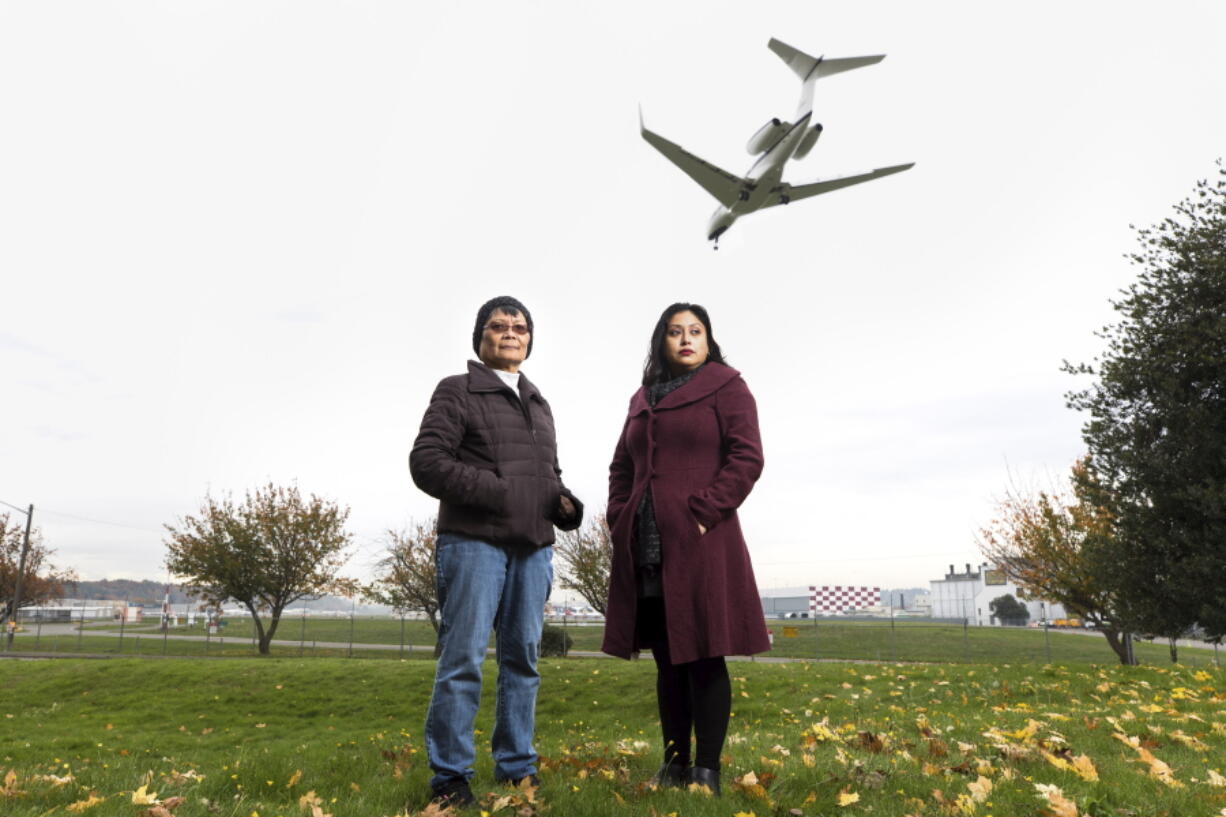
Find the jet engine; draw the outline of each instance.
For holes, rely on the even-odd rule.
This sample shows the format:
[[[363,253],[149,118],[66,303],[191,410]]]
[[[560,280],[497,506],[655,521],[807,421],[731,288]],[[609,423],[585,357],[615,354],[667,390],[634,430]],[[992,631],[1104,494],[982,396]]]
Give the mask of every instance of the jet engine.
[[[777,118],[772,118],[756,132],[746,145],[747,151],[752,155],[757,155],[764,152],[779,140],[790,126],[786,123]]]
[[[823,127],[819,122],[803,137],[794,154],[793,158],[802,159],[810,152],[818,140],[823,130]]]

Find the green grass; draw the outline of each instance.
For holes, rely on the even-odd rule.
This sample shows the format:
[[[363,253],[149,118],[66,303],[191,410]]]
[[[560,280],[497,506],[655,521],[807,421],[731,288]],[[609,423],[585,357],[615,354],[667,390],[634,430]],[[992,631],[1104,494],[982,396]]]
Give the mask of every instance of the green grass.
[[[643,785],[660,759],[651,661],[543,660],[537,739],[543,782],[536,805],[512,802],[498,814],[613,815],[789,815],[948,815],[981,776],[994,785],[982,804],[964,799],[961,814],[1036,815],[1044,813],[1034,783],[1057,785],[1092,817],[1214,815],[1226,806],[1226,789],[1206,782],[1226,764],[1226,673],[1190,669],[992,665],[732,664],[734,713],[724,760],[725,797],[717,801],[686,792],[646,790]],[[68,815],[67,805],[99,796],[84,815],[137,817],[145,807],[132,804],[132,792],[144,783],[161,798],[187,797],[175,814],[280,817],[303,814],[298,798],[312,790],[335,817],[394,815],[424,808],[428,775],[421,734],[433,671],[432,662],[273,659],[0,662],[0,777],[14,773],[0,797],[0,812],[9,817]],[[489,753],[494,668],[487,663],[474,786],[480,797],[494,791]],[[1118,732],[1172,768],[1175,787],[1151,777],[1139,751],[1112,736]],[[1085,754],[1101,779],[1093,782],[1053,763]],[[761,790],[731,784],[750,771],[764,784]],[[836,804],[840,792],[860,798],[842,809]]]
[[[784,657],[886,661],[987,662],[1036,663],[1109,663],[1117,660],[1101,634],[1085,634],[1024,628],[972,627],[916,621],[880,622],[822,620],[772,621],[767,622],[775,637],[772,655]],[[312,645],[329,642],[347,645],[352,634],[355,644],[405,645],[406,657],[412,644],[415,651],[434,646],[435,634],[427,621],[405,620],[402,639],[401,620],[389,618],[356,618],[352,623],[347,619],[291,619],[282,621],[275,638],[298,645],[276,648],[283,655],[330,654]],[[253,627],[249,620],[233,619],[221,630],[226,654],[243,654],[243,644],[251,645]],[[566,626],[575,650],[599,652],[603,633],[603,626],[574,626]],[[140,637],[142,653],[160,652],[163,644],[156,623],[126,628],[124,642]],[[1134,648],[1139,661],[1147,665],[1170,666],[1168,650],[1163,643],[1138,642]],[[1212,666],[1217,658],[1213,649],[1180,647],[1180,662],[1192,666]],[[167,654],[200,654],[205,648],[188,643],[167,641]],[[173,628],[172,635],[204,634],[203,626]],[[72,652],[71,637],[54,642],[54,650]],[[33,631],[19,636],[20,649],[32,649]],[[110,624],[87,628],[86,632],[102,628],[115,633],[117,628]],[[98,652],[114,652],[116,648],[99,645]],[[209,653],[221,648],[215,639]],[[796,633],[795,638],[784,635],[789,628]],[[130,653],[137,647],[129,645],[123,650]]]
[[[1104,635],[1026,628],[975,627],[914,621],[848,622],[821,620],[801,620],[794,622],[768,621],[768,628],[775,634],[772,655],[882,661],[915,661],[1043,663],[1108,663],[1117,660]],[[1141,641],[1133,645],[1137,658],[1142,664],[1171,665],[1166,644]],[[1214,649],[1179,647],[1180,663],[1197,666],[1214,666]],[[784,635],[787,628],[796,633],[794,638]]]

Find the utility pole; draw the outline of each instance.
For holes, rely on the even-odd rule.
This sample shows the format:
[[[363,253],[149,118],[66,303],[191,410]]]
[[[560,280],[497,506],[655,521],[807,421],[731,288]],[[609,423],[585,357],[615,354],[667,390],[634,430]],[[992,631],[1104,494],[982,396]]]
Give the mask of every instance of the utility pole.
[[[27,514],[27,523],[25,529],[22,551],[20,556],[8,628],[6,644],[6,651],[11,651],[15,633],[18,612],[20,605],[25,567],[29,548],[33,512],[34,508],[31,502],[27,511],[19,511]]]

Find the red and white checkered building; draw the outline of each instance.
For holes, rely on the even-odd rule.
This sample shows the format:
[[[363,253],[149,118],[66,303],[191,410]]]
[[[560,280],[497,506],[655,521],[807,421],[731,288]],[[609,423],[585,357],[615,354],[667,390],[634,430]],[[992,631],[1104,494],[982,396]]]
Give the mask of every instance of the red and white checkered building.
[[[811,612],[823,614],[843,613],[849,610],[863,610],[867,608],[881,606],[881,588],[860,586],[810,586],[810,601],[809,608]]]

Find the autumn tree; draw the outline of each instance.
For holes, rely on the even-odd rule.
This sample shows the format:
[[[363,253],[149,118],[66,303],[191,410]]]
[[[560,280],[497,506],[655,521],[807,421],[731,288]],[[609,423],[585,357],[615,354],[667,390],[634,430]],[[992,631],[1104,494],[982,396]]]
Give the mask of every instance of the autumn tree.
[[[166,525],[168,554],[165,564],[168,570],[182,578],[184,587],[219,605],[232,598],[250,611],[257,634],[260,653],[267,655],[284,610],[295,601],[334,592],[348,593],[352,583],[336,575],[347,560],[351,536],[344,528],[349,510],[313,495],[304,500],[297,488],[269,485],[247,494],[240,504],[229,497],[219,500],[207,495],[198,516],[186,516],[176,525]],[[260,613],[269,615],[266,627]]]
[[[435,518],[430,518],[426,522],[413,524],[402,530],[387,530],[384,535],[385,555],[377,564],[375,579],[365,590],[365,595],[372,600],[390,606],[398,612],[420,612],[425,614],[436,634],[439,632],[441,608],[436,579],[436,549],[437,535]],[[436,638],[435,655],[439,654],[441,643]]]
[[[77,577],[74,571],[55,567],[48,561],[54,552],[44,543],[40,530],[36,526],[31,531],[21,591],[21,605],[35,605],[63,597],[65,586],[74,583]],[[0,624],[6,624],[10,616],[14,615],[13,607],[21,556],[25,535],[25,520],[13,519],[8,512],[0,514]]]
[[[1071,490],[1026,492],[1012,487],[998,503],[996,518],[980,531],[978,545],[987,559],[1002,568],[1028,596],[1060,603],[1071,613],[1091,623],[1102,633],[1123,664],[1130,663],[1130,653],[1117,613],[1117,595],[1103,567],[1115,543],[1114,518],[1106,508],[1085,459],[1073,465]]]
[[[1107,348],[1093,364],[1065,365],[1067,371],[1097,378],[1091,387],[1068,394],[1069,406],[1089,415],[1081,432],[1093,459],[1094,478],[1105,487],[1118,532],[1114,558],[1107,562],[1123,616],[1135,629],[1175,637],[1197,622],[1212,638],[1226,636],[1226,593],[1222,593],[1222,576],[1226,575],[1226,172],[1219,161],[1218,179],[1198,183],[1192,196],[1175,207],[1175,215],[1150,228],[1136,230],[1139,249],[1129,257],[1139,271],[1138,278],[1112,303],[1119,320],[1097,333]]]
[[[560,532],[554,550],[563,567],[560,586],[578,593],[593,608],[603,615],[606,611],[612,563],[612,539],[603,511],[590,515],[584,525],[574,530]]]

